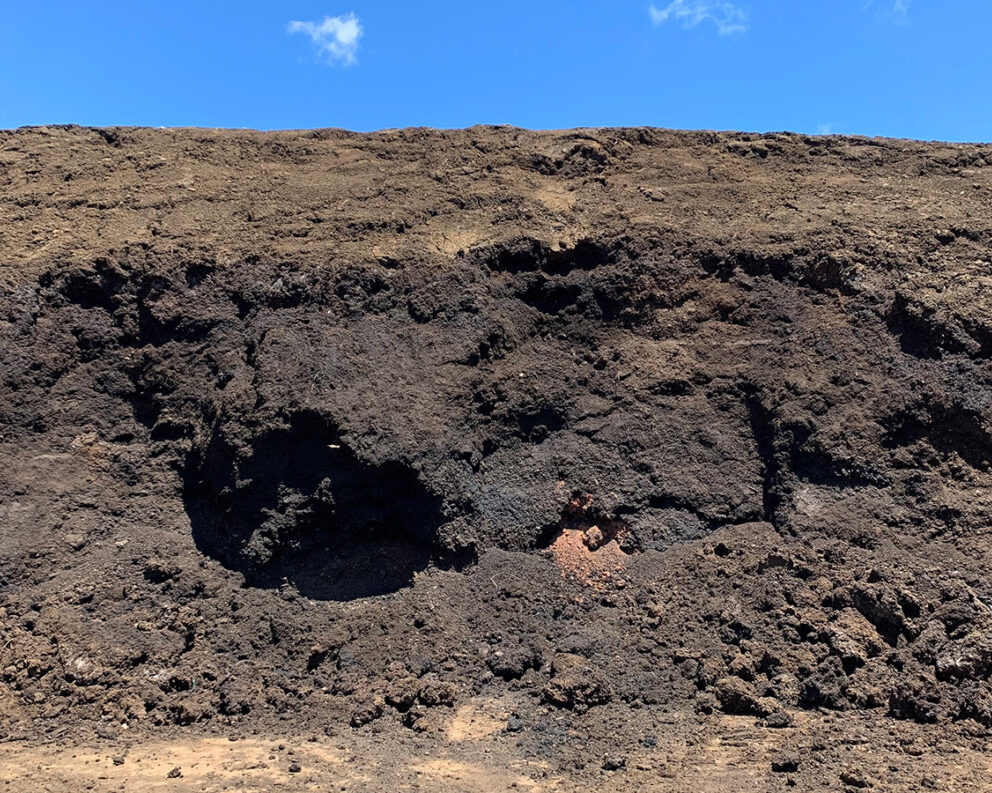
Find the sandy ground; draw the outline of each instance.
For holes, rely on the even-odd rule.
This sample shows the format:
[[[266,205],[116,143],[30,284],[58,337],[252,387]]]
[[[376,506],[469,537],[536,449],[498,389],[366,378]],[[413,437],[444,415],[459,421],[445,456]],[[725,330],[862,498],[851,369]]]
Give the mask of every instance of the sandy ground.
[[[819,744],[840,763],[834,777],[815,780],[826,789],[992,791],[992,761],[981,747],[949,734],[936,748],[921,750],[927,738],[919,729],[901,728],[894,743],[887,724],[862,720],[848,735],[839,736],[836,719],[812,716],[801,720],[794,729],[778,730],[756,728],[753,718],[722,717],[693,736],[678,738],[659,729],[656,745],[643,746],[623,757],[624,768],[601,771],[579,784],[542,761],[521,756],[514,736],[503,733],[506,711],[493,701],[463,705],[447,719],[440,734],[420,737],[389,728],[373,735],[344,732],[333,736],[200,734],[193,730],[168,738],[37,745],[6,744],[0,747],[0,780],[11,793],[46,791],[172,791],[176,793],[279,790],[288,791],[479,791],[639,791],[665,793],[786,790],[794,786],[808,790],[805,774],[771,770],[787,753],[795,756],[801,770],[806,757],[794,748],[809,740]],[[691,715],[672,715],[668,728],[681,735]]]

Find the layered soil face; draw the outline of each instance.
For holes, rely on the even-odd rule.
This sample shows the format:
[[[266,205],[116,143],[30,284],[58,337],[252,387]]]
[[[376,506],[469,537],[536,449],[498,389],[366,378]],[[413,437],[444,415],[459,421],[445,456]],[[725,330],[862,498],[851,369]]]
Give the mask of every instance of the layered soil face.
[[[938,741],[948,731],[981,743],[992,722],[992,589],[988,577],[992,507],[992,147],[851,139],[619,130],[536,133],[492,128],[371,134],[49,128],[0,133],[0,706],[6,738],[195,726],[266,730],[407,730],[429,738],[469,701],[513,701],[506,727],[518,752],[565,773],[624,773],[623,754],[676,712],[701,731],[740,715],[771,731],[834,712]],[[814,780],[822,741],[810,739],[802,768],[781,771]]]

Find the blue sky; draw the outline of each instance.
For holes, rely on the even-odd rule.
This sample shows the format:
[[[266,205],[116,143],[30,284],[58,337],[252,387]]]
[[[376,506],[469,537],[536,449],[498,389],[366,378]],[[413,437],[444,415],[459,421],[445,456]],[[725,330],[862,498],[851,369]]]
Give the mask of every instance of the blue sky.
[[[732,0],[581,1],[533,0],[404,2],[352,0],[145,2],[35,0],[7,3],[0,28],[0,127],[47,123],[170,125],[270,128],[342,127],[359,130],[415,125],[458,127],[479,123],[505,123],[534,128],[621,125],[843,133],[971,141],[992,139],[991,1],[985,0]]]

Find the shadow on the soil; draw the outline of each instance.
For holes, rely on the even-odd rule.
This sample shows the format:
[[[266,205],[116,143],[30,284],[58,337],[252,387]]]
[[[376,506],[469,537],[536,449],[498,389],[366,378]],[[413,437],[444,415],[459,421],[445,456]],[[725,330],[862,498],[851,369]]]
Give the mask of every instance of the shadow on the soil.
[[[293,416],[286,427],[265,432],[252,440],[248,448],[237,449],[218,431],[204,450],[192,456],[185,475],[184,501],[198,549],[243,575],[248,586],[271,588],[290,582],[305,596],[316,599],[347,600],[390,593],[412,584],[414,575],[431,564],[434,534],[442,522],[440,498],[426,490],[413,470],[395,461],[373,466],[362,461],[342,443],[336,428],[320,415],[305,413]]]

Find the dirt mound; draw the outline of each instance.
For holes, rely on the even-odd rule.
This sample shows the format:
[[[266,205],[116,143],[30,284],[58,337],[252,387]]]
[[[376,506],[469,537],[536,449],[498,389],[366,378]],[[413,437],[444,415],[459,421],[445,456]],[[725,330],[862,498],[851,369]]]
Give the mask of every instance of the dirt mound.
[[[701,730],[723,716],[750,716],[757,729],[788,729],[802,713],[845,712],[845,718],[918,723],[980,741],[992,725],[992,589],[987,578],[992,518],[992,327],[987,296],[992,255],[992,148],[905,142],[627,130],[540,133],[484,128],[451,133],[416,130],[377,134],[45,129],[0,133],[0,194],[6,217],[0,236],[0,518],[0,709],[7,738],[174,727],[379,730],[386,723],[430,737],[449,711],[482,698],[518,697],[506,728],[520,752],[560,769],[623,774],[622,750],[644,739],[620,726],[636,711],[658,721],[680,712]],[[581,747],[613,758],[593,765]]]

